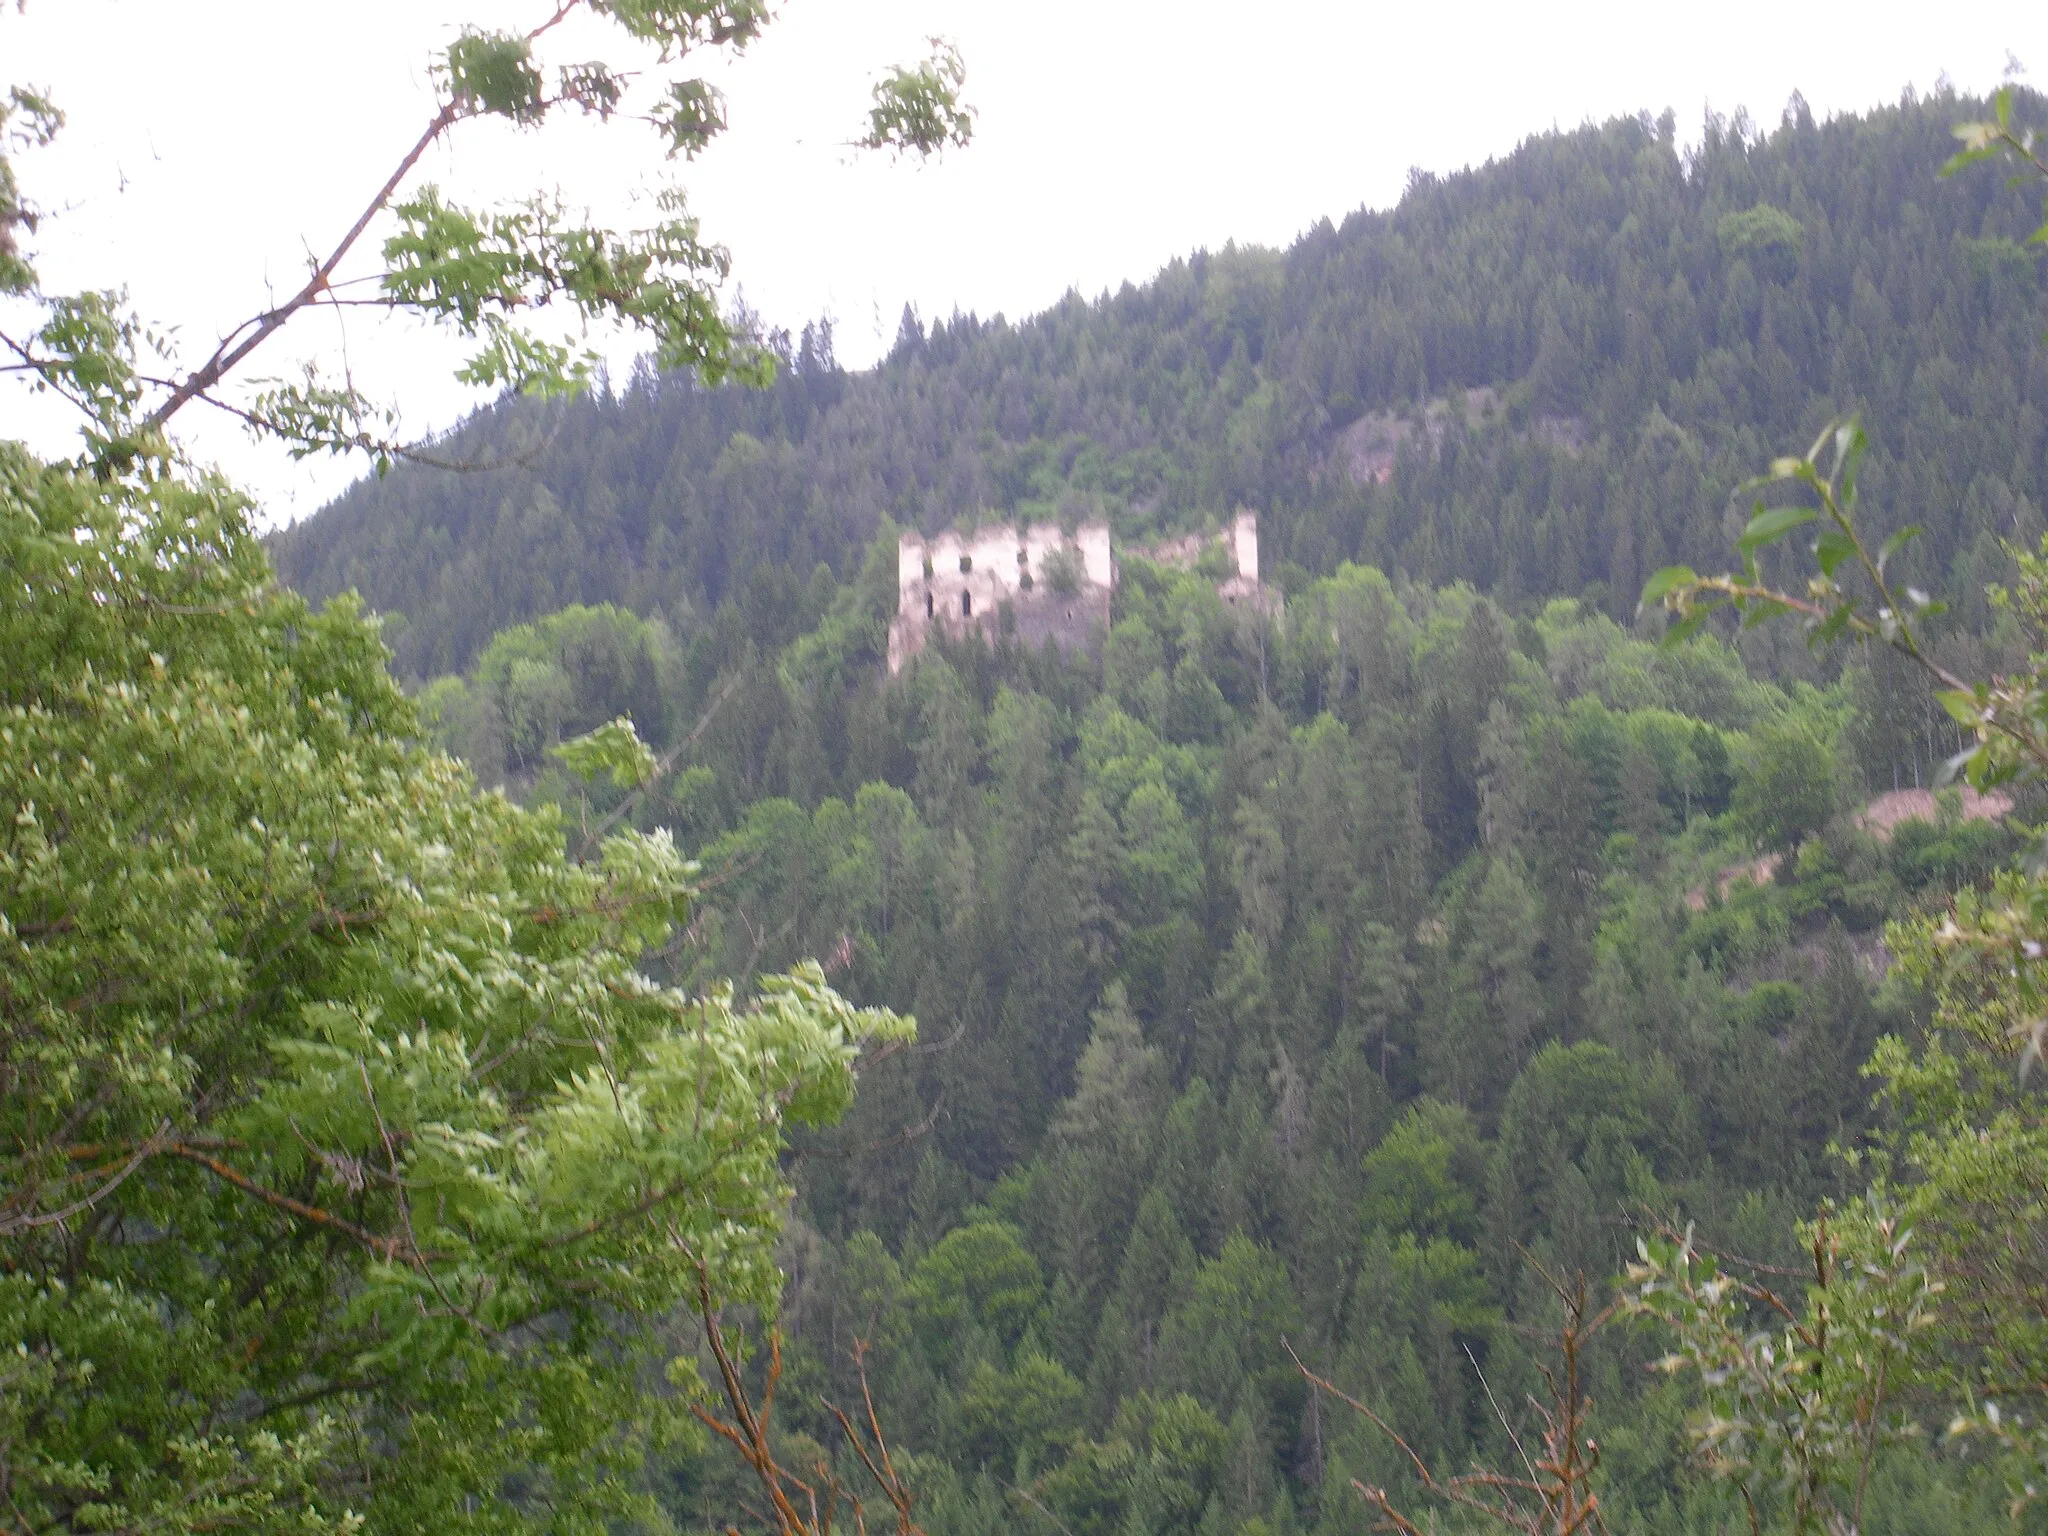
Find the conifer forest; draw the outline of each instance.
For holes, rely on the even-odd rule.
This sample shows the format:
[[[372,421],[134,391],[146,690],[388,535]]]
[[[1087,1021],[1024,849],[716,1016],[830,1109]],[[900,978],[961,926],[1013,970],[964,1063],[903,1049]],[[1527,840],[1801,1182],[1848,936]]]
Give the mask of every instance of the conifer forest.
[[[123,402],[56,328],[20,348],[99,413],[76,463],[0,448],[0,798],[0,1344],[0,1495],[18,1532],[633,1533],[898,1529],[947,1536],[1339,1536],[1352,1531],[1947,1534],[2041,1528],[2048,1449],[2048,1114],[2041,1108],[2048,798],[2048,313],[2040,95],[2018,87],[1991,101],[1943,93],[1822,120],[1632,117],[1544,135],[1275,249],[1233,244],[1023,319],[905,314],[886,360],[841,368],[829,320],[673,319],[632,376],[539,391],[496,331],[505,397],[295,525],[264,535],[235,492],[164,457],[143,379]],[[1107,525],[1118,561],[1109,622],[1076,643],[1027,644],[1010,621],[951,627],[892,669],[901,537],[997,524]],[[399,208],[419,242],[384,258],[428,313],[462,282],[436,209]],[[1255,513],[1264,601],[1226,601],[1227,560],[1161,552]],[[356,441],[353,409],[311,392],[277,409],[287,442]],[[893,78],[904,103],[959,86],[944,55]],[[509,112],[484,64],[449,111]]]

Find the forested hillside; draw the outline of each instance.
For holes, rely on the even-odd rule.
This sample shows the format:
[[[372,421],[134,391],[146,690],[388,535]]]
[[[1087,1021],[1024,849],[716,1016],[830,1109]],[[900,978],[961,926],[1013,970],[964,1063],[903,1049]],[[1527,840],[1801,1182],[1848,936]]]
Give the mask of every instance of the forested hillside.
[[[1245,248],[1200,254],[1092,303],[1077,296],[1022,323],[964,317],[905,326],[887,363],[859,376],[835,368],[827,328],[793,342],[777,385],[759,393],[642,374],[611,397],[495,406],[455,434],[442,451],[509,467],[473,476],[400,467],[272,541],[285,576],[315,597],[352,587],[407,622],[394,636],[400,671],[418,678],[467,666],[496,629],[573,603],[619,602],[688,636],[763,563],[807,577],[821,561],[843,579],[884,517],[927,528],[977,514],[1106,513],[1122,536],[1198,522],[1246,503],[1263,513],[1269,559],[1323,575],[1348,558],[1433,583],[1467,579],[1516,608],[1563,593],[1625,617],[1644,576],[1671,560],[1706,561],[1727,544],[1722,514],[1730,487],[1834,414],[1862,410],[1879,448],[1865,478],[1873,511],[1932,530],[1919,559],[1981,625],[1983,580],[2001,569],[1996,540],[2038,533],[2043,469],[2043,284],[2019,243],[2033,226],[2029,196],[1992,174],[1937,180],[1952,124],[1980,105],[1946,96],[1819,123],[1797,106],[1774,130],[1710,120],[1698,147],[1681,152],[1670,115],[1536,137],[1483,169],[1415,182],[1396,208],[1318,225],[1286,252]]]
[[[815,954],[851,997],[916,1013],[921,1044],[869,1070],[845,1127],[801,1152],[799,1224],[787,1247],[788,1423],[828,1445],[836,1433],[810,1393],[857,1394],[848,1348],[864,1337],[883,1418],[920,1460],[932,1531],[1356,1530],[1349,1477],[1406,1485],[1388,1441],[1309,1398],[1281,1347],[1284,1338],[1450,1467],[1514,1454],[1486,1390],[1521,1408],[1553,1313],[1519,1249],[1605,1284],[1646,1222],[1683,1216],[1725,1247],[1782,1264],[1816,1199],[1853,1188],[1829,1153],[1875,1123],[1859,1067],[1882,1032],[1916,1028],[1917,993],[1887,981],[1881,924],[1986,877],[2016,846],[2009,831],[1946,808],[1885,834],[1856,820],[1866,794],[1912,776],[1919,703],[1897,669],[1854,664],[1827,690],[1757,681],[1721,642],[1665,652],[1569,598],[1517,620],[1465,587],[1430,588],[1351,564],[1297,592],[1278,626],[1227,608],[1203,579],[1130,561],[1102,662],[972,644],[933,650],[894,682],[877,665],[894,564],[879,547],[863,582],[755,594],[689,647],[622,610],[575,608],[499,635],[469,678],[437,681],[423,701],[450,743],[589,821],[621,798],[570,778],[547,743],[625,712],[680,763],[633,812],[700,851],[706,905],[668,962],[685,981],[749,980]],[[1684,1390],[1645,1375],[1655,1338],[1614,1333],[1594,1361],[1615,1529],[1667,1531],[1735,1511],[1684,1471]],[[1996,1487],[1911,1455],[1883,1468],[1884,1530],[1965,1530],[1996,1504]],[[679,1465],[672,1506],[687,1519],[737,1495],[709,1460]],[[1758,852],[1783,851],[1775,878],[1746,872]]]
[[[2011,862],[2021,834],[1943,794],[1918,821],[1866,822],[1870,796],[1927,782],[1963,741],[1914,670],[1884,650],[1809,660],[1792,633],[1659,649],[1631,620],[1643,576],[1674,558],[1716,569],[1740,524],[1729,490],[1840,411],[1862,410],[1877,442],[1862,479],[1873,532],[1913,519],[1931,531],[1902,561],[1956,601],[1934,643],[1969,677],[2039,646],[1985,592],[2042,531],[2044,284],[2023,241],[2037,205],[1990,173],[1935,179],[1964,102],[1941,98],[1820,125],[1798,110],[1767,136],[1722,123],[1682,157],[1668,117],[1550,136],[1276,253],[1233,249],[1175,264],[1146,286],[1025,321],[914,323],[874,373],[844,374],[815,326],[766,392],[716,391],[645,373],[615,396],[486,411],[445,449],[518,462],[469,476],[402,468],[273,540],[282,572],[311,593],[362,588],[440,741],[522,799],[562,806],[572,847],[624,818],[696,852],[706,888],[688,929],[650,964],[690,988],[739,987],[814,956],[855,1002],[916,1014],[919,1042],[868,1063],[845,1123],[797,1138],[795,1219],[784,1241],[782,1456],[793,1467],[845,1451],[823,1401],[859,1402],[854,1341],[935,1536],[1021,1530],[1061,1536],[1357,1531],[1353,1477],[1427,1505],[1391,1438],[1308,1391],[1287,1350],[1355,1392],[1436,1467],[1511,1466],[1522,1455],[1558,1310],[1533,1265],[1609,1288],[1645,1229],[1690,1221],[1704,1242],[1797,1276],[1800,1221],[1867,1186],[1869,1138],[1906,1123],[1861,1074],[1881,1038],[1928,1039],[1930,995],[1895,968],[1886,921],[1937,911]],[[1107,515],[1121,536],[1203,522],[1254,505],[1288,599],[1278,615],[1227,608],[1206,579],[1127,558],[1101,655],[939,642],[895,680],[880,664],[896,593],[895,528],[977,517]],[[1692,1469],[1683,1424],[1698,1387],[1647,1370],[1669,1340],[1617,1323],[1588,1352],[1606,1519],[1617,1532],[1747,1529],[1738,1496]],[[1877,1454],[1864,1532],[1967,1532],[2005,1518],[2007,1492],[1983,1460],[1915,1443]],[[729,1463],[679,1445],[652,1491],[679,1526],[723,1520],[743,1494]],[[559,744],[623,715],[661,756],[643,789],[586,782]]]

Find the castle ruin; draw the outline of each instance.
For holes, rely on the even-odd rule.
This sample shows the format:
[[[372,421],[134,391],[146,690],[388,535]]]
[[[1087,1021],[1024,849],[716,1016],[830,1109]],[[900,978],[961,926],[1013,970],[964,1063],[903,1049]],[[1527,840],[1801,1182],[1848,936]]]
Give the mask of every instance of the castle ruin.
[[[1011,524],[987,525],[966,536],[949,530],[928,538],[911,532],[899,540],[899,606],[888,635],[888,671],[893,675],[923,648],[933,629],[955,639],[977,631],[992,640],[1005,634],[1032,648],[1053,640],[1064,648],[1089,647],[1109,630],[1117,569],[1105,523],[1083,524],[1070,533],[1055,524],[1039,523],[1020,528]],[[1217,586],[1224,601],[1268,610],[1271,604],[1259,581],[1257,515],[1241,510],[1222,533],[1186,535],[1133,553],[1161,564],[1191,570],[1208,547],[1220,545],[1231,555],[1235,572]]]

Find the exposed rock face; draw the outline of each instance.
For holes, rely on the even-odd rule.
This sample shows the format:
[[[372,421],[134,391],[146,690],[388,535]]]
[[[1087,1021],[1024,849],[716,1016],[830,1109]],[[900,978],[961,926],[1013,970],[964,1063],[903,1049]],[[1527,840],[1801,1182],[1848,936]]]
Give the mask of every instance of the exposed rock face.
[[[1403,449],[1423,456],[1438,453],[1455,422],[1469,433],[1500,431],[1514,433],[1575,456],[1583,451],[1590,438],[1589,426],[1581,417],[1540,414],[1529,415],[1519,429],[1510,426],[1506,405],[1498,391],[1483,386],[1428,401],[1418,412],[1380,411],[1363,415],[1334,435],[1329,467],[1359,484],[1383,484],[1391,479]]]
[[[1039,523],[1020,528],[1011,524],[987,525],[967,535],[948,530],[930,538],[908,533],[899,540],[899,607],[889,631],[888,668],[892,676],[923,648],[934,629],[955,639],[975,631],[992,640],[1006,634],[1035,649],[1050,640],[1065,648],[1094,648],[1109,629],[1117,569],[1106,524],[1084,524],[1070,534],[1055,524]],[[1226,548],[1236,569],[1216,589],[1228,604],[1277,611],[1279,596],[1260,585],[1257,514],[1241,510],[1221,533],[1187,535],[1135,553],[1160,564],[1192,569],[1212,545]]]

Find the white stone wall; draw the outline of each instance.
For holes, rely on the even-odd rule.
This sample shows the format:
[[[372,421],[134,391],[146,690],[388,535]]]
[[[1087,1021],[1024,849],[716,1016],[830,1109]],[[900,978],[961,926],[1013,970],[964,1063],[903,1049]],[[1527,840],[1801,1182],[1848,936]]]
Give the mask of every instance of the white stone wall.
[[[889,633],[889,670],[893,674],[921,649],[934,625],[955,636],[976,628],[993,636],[1002,604],[1009,602],[1025,637],[1050,635],[1067,645],[1084,644],[1090,630],[1107,627],[1109,596],[1118,579],[1108,526],[1099,522],[1082,526],[1070,536],[1054,523],[1038,523],[1020,529],[1012,524],[988,524],[965,536],[950,529],[928,538],[912,533],[899,540],[899,609]],[[1227,603],[1277,613],[1279,596],[1260,587],[1257,514],[1241,509],[1221,534],[1185,536],[1149,553],[1175,564],[1192,566],[1202,547],[1223,542],[1234,557],[1237,572],[1217,589]],[[1060,550],[1072,550],[1081,557],[1082,591],[1071,598],[1056,598],[1045,585],[1045,563]],[[1026,590],[1022,578],[1028,570],[1033,585]]]
[[[1230,537],[1239,577],[1253,584],[1259,583],[1260,574],[1257,515],[1247,510],[1240,510],[1232,521]]]
[[[1083,558],[1085,580],[1093,584],[1113,589],[1115,577],[1108,527],[1103,524],[1091,524],[1078,529],[1076,538]]]
[[[928,538],[908,533],[899,540],[899,609],[890,633],[889,666],[892,674],[922,647],[933,624],[955,634],[993,624],[1003,603],[1043,602],[1049,594],[1043,584],[1045,563],[1058,550],[1074,548],[1081,557],[1084,587],[1098,588],[1105,598],[1115,579],[1107,525],[1087,524],[1070,537],[1057,524],[1039,523],[1020,530],[1012,524],[987,525],[966,536],[950,529]],[[1091,612],[1099,603],[1084,604],[1076,613]],[[1033,587],[1025,589],[1023,577],[1029,571]]]

